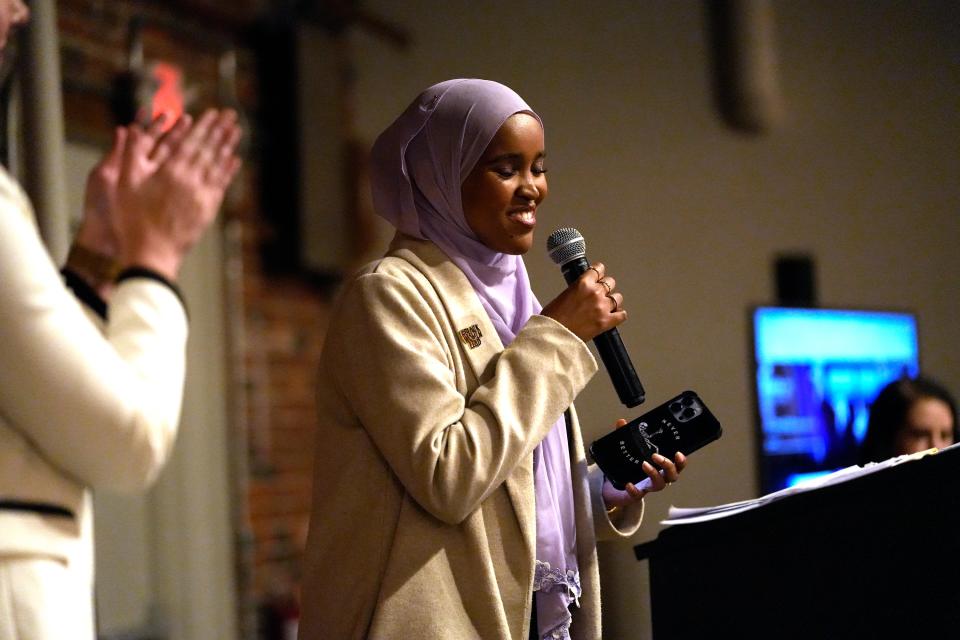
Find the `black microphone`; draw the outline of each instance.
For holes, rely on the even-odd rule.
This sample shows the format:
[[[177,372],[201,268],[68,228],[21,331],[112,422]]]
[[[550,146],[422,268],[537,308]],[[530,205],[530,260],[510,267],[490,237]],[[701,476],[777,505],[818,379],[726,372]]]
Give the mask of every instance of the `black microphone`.
[[[628,408],[638,406],[645,401],[645,392],[637,375],[617,329],[613,328],[596,336],[593,341],[606,368],[621,402]],[[579,231],[573,228],[560,228],[553,232],[547,240],[547,250],[552,260],[559,265],[567,283],[571,284],[589,269],[590,265],[585,256],[585,241]]]

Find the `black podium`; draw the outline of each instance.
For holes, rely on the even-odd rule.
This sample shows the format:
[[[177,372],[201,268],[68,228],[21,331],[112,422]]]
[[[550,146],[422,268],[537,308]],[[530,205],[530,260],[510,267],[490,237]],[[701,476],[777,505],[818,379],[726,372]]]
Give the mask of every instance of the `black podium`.
[[[680,638],[960,638],[960,448],[913,460],[838,484],[795,495],[718,520],[667,527],[653,541],[634,547],[638,559],[649,559],[653,636],[657,640]]]

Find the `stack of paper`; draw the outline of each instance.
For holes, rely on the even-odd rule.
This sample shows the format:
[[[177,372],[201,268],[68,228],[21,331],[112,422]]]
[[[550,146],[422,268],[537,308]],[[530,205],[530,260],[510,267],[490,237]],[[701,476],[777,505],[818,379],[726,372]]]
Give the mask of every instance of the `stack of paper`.
[[[870,463],[864,466],[851,466],[757,498],[708,507],[700,507],[688,508],[671,506],[666,519],[660,522],[665,525],[690,524],[723,518],[759,507],[795,494],[802,493],[837,484],[906,462],[937,453],[938,449],[930,449],[922,452],[894,457],[879,463]],[[960,447],[959,443],[951,446],[944,450]]]

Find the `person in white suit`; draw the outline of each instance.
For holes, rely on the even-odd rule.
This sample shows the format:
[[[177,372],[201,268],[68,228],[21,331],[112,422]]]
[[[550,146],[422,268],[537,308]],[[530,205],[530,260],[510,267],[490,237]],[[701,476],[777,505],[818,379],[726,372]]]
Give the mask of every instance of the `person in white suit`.
[[[112,149],[89,176],[82,224],[61,274],[42,244],[27,196],[6,170],[0,167],[0,640],[93,639],[94,635],[91,489],[138,491],[150,485],[169,456],[176,434],[184,382],[187,315],[175,282],[184,257],[215,218],[226,189],[240,165],[235,152],[240,133],[234,112],[209,110],[195,121],[184,115],[164,134],[162,120],[117,129]],[[21,0],[0,0],[0,52],[13,28],[27,21],[29,13]]]

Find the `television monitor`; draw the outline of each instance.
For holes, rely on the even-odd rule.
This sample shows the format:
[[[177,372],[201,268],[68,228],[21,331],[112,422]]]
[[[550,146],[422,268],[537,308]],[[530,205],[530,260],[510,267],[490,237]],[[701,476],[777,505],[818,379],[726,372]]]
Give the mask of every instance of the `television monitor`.
[[[753,344],[755,359],[755,395],[759,429],[759,462],[761,491],[765,494],[793,485],[803,480],[856,464],[858,447],[866,433],[870,405],[883,386],[900,377],[917,375],[919,368],[918,342],[916,317],[913,313],[890,311],[760,306],[752,309]]]

